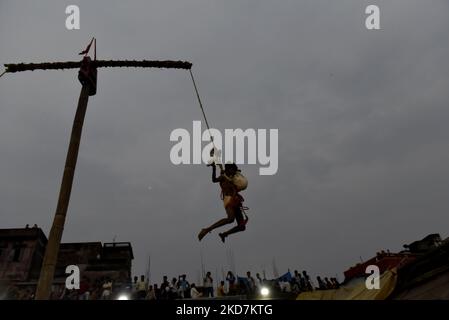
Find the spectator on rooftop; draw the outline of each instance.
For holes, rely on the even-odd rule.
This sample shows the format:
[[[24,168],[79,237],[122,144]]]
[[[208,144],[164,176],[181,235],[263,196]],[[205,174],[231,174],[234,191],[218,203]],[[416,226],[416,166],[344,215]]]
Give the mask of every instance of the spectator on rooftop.
[[[228,271],[226,278],[226,280],[228,283],[228,291],[230,295],[236,294],[235,293],[235,285],[236,279],[234,275],[231,271]]]
[[[318,287],[319,290],[324,290],[326,289],[326,285],[324,281],[322,280],[320,276],[317,276],[316,279],[317,279]]]
[[[163,282],[161,284],[160,289],[160,293],[161,299],[168,299],[169,288],[170,284],[168,281],[167,276],[163,276]]]
[[[302,272],[305,284],[305,290],[308,291],[313,291],[313,287],[309,276],[305,270]]]
[[[155,283],[153,288],[156,300],[160,300],[161,299],[161,295],[160,288],[159,290],[157,283],[156,285]]]
[[[325,277],[324,282],[325,280],[326,288],[329,289],[333,289],[333,285],[327,277]]]
[[[112,282],[108,277],[103,284],[102,288],[103,288],[102,294],[101,297],[102,300],[108,300],[111,298],[112,292]]]
[[[137,282],[136,287],[137,299],[140,300],[144,300],[146,296],[146,285],[145,276],[143,275],[141,275],[141,277],[139,281]]]
[[[156,300],[156,297],[155,290],[154,290],[152,285],[149,285],[148,291],[146,295],[146,300]]]
[[[298,283],[293,279],[292,278],[291,285],[291,290],[293,293],[298,294],[300,293],[300,289]]]
[[[188,298],[189,284],[187,280],[186,281],[186,276],[185,274],[181,276],[180,277],[180,281],[179,279],[178,284],[179,290],[178,290],[180,298]]]
[[[301,276],[297,270],[294,271],[294,275],[293,277],[298,284],[300,284],[300,280]]]
[[[170,284],[169,285],[168,298],[171,300],[177,299],[178,295],[178,285],[177,280],[176,278],[172,278],[172,280]]]
[[[133,281],[131,285],[131,291],[132,299],[138,299],[137,291],[138,277],[139,276],[134,276]]]
[[[261,289],[263,285],[263,281],[259,273],[256,273],[256,285],[257,289],[261,290],[259,289]]]
[[[197,299],[201,297],[202,297],[202,293],[199,292],[196,288],[195,284],[193,283],[192,282],[190,292],[192,300],[193,299]]]
[[[341,286],[340,285],[336,278],[331,278],[331,282],[332,282],[334,288],[337,289]]]
[[[207,297],[214,297],[213,291],[213,280],[209,271],[208,273],[207,271],[206,276],[203,281],[204,285],[205,295]]]
[[[78,295],[79,295],[78,299],[81,300],[89,300],[90,290],[90,284],[89,280],[85,277],[84,276],[80,283],[80,287],[78,291]]]
[[[217,295],[218,297],[222,297],[226,295],[225,288],[225,282],[223,281],[221,281],[220,284],[217,289]]]
[[[252,276],[250,271],[248,271],[247,274],[248,289],[249,293],[252,294],[255,292],[256,283],[254,278]]]

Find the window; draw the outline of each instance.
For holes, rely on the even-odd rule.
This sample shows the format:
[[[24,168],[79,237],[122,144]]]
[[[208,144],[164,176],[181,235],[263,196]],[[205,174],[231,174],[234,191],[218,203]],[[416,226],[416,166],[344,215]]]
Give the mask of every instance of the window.
[[[21,248],[19,246],[18,248],[14,248],[14,252],[13,259],[14,262],[18,262],[20,259]]]
[[[12,261],[15,262],[19,262],[21,257],[22,249],[24,246],[20,243],[15,243],[13,249]]]
[[[0,241],[0,259],[4,253],[5,252],[7,252],[7,248],[8,246],[6,242],[4,241]]]

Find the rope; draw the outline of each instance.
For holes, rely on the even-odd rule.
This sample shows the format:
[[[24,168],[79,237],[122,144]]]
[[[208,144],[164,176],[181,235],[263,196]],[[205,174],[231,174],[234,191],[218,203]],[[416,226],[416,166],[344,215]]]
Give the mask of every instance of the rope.
[[[4,72],[0,74],[0,79],[7,71],[6,69]]]
[[[210,127],[206,116],[205,113],[202,102],[201,101],[196,83],[192,72],[190,68],[189,71],[194,87],[199,104],[201,110],[203,115],[204,120],[206,124],[214,149],[217,149],[214,143],[213,137],[211,134]]]

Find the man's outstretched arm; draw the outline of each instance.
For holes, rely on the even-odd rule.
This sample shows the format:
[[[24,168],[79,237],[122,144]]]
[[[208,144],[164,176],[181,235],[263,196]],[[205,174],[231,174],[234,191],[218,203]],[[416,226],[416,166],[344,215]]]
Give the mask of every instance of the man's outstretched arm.
[[[215,183],[222,181],[220,179],[220,175],[217,179],[216,174],[216,166],[214,162],[212,165],[211,163],[212,169],[212,182]]]

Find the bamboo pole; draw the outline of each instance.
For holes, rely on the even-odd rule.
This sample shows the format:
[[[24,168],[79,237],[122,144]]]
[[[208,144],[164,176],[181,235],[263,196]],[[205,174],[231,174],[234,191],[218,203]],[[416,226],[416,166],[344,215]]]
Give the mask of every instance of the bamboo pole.
[[[55,271],[59,249],[63,232],[65,220],[69,203],[73,181],[77,160],[83,125],[87,107],[89,95],[89,89],[88,85],[83,85],[81,91],[73,124],[69,146],[67,154],[63,176],[61,184],[57,206],[52,227],[50,232],[36,292],[36,300],[47,300],[50,298],[51,288]]]

